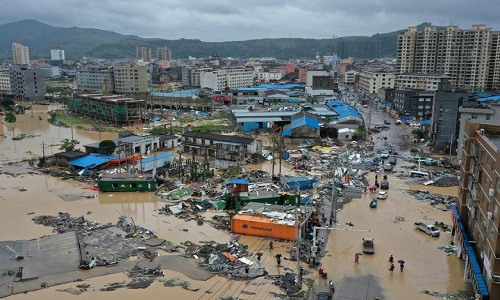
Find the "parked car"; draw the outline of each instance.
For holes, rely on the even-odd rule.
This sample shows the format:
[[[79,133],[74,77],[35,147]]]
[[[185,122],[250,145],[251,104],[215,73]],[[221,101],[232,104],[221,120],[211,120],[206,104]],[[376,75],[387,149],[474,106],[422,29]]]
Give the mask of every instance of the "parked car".
[[[380,157],[383,158],[389,158],[390,154],[389,151],[385,150],[383,152],[382,150]]]
[[[363,252],[369,254],[374,254],[374,239],[372,238],[366,237],[362,239],[363,241]]]
[[[395,124],[400,125],[402,123],[401,120],[399,120],[399,119],[395,121]]]
[[[317,294],[317,298],[315,299],[320,300],[331,300],[332,298],[332,297],[331,293],[327,292],[321,292]]]
[[[380,199],[386,199],[388,195],[388,193],[384,191],[380,191],[379,193],[378,191],[377,198]]]
[[[392,122],[388,120],[384,120],[384,124],[386,125],[390,125],[391,123]]]
[[[385,163],[383,167],[384,171],[392,171],[393,169],[393,165],[389,163]]]
[[[380,189],[389,189],[389,181],[388,183],[387,179],[384,179],[380,184]]]
[[[428,158],[423,161],[424,165],[431,166],[437,165],[438,163],[438,161],[431,158]]]
[[[395,165],[397,164],[397,158],[393,157],[391,157],[390,159],[389,157],[388,163],[394,166]]]

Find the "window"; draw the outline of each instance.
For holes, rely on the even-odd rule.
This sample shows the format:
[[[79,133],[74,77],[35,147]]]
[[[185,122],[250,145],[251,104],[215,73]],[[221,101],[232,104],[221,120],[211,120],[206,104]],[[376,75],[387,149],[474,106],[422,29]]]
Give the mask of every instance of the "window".
[[[471,117],[471,119],[477,119],[478,118],[477,114],[472,114]]]
[[[490,114],[489,116],[488,114],[486,117],[486,120],[490,120],[491,118]]]

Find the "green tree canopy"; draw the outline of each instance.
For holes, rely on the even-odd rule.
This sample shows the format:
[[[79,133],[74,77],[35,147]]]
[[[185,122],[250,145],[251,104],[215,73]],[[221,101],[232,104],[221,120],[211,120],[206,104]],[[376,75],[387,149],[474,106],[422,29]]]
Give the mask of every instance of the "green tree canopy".
[[[17,119],[14,113],[10,112],[7,112],[5,115],[4,121],[10,123],[16,122]]]
[[[80,144],[78,143],[80,142],[76,140],[64,139],[62,142],[61,146],[58,150],[71,151],[75,150],[76,145]]]
[[[115,150],[116,148],[116,144],[111,140],[104,140],[99,143],[99,148],[101,153],[106,154],[112,154]]]

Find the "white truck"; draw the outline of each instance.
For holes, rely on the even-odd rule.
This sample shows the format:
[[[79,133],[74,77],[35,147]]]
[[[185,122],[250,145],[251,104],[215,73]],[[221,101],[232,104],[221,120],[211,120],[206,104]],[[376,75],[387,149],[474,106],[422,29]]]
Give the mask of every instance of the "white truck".
[[[438,230],[435,225],[431,224],[427,224],[420,222],[415,222],[414,225],[416,228],[424,232],[433,237],[438,237],[440,236],[440,232]]]

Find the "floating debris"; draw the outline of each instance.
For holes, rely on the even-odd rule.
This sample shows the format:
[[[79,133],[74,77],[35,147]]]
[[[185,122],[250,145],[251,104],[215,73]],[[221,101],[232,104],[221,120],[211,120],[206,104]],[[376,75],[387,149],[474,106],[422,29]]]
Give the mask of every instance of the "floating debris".
[[[474,299],[474,294],[469,292],[461,292],[456,294],[450,293],[435,292],[433,291],[424,290],[421,292],[427,295],[442,299],[453,300],[463,300]]]

